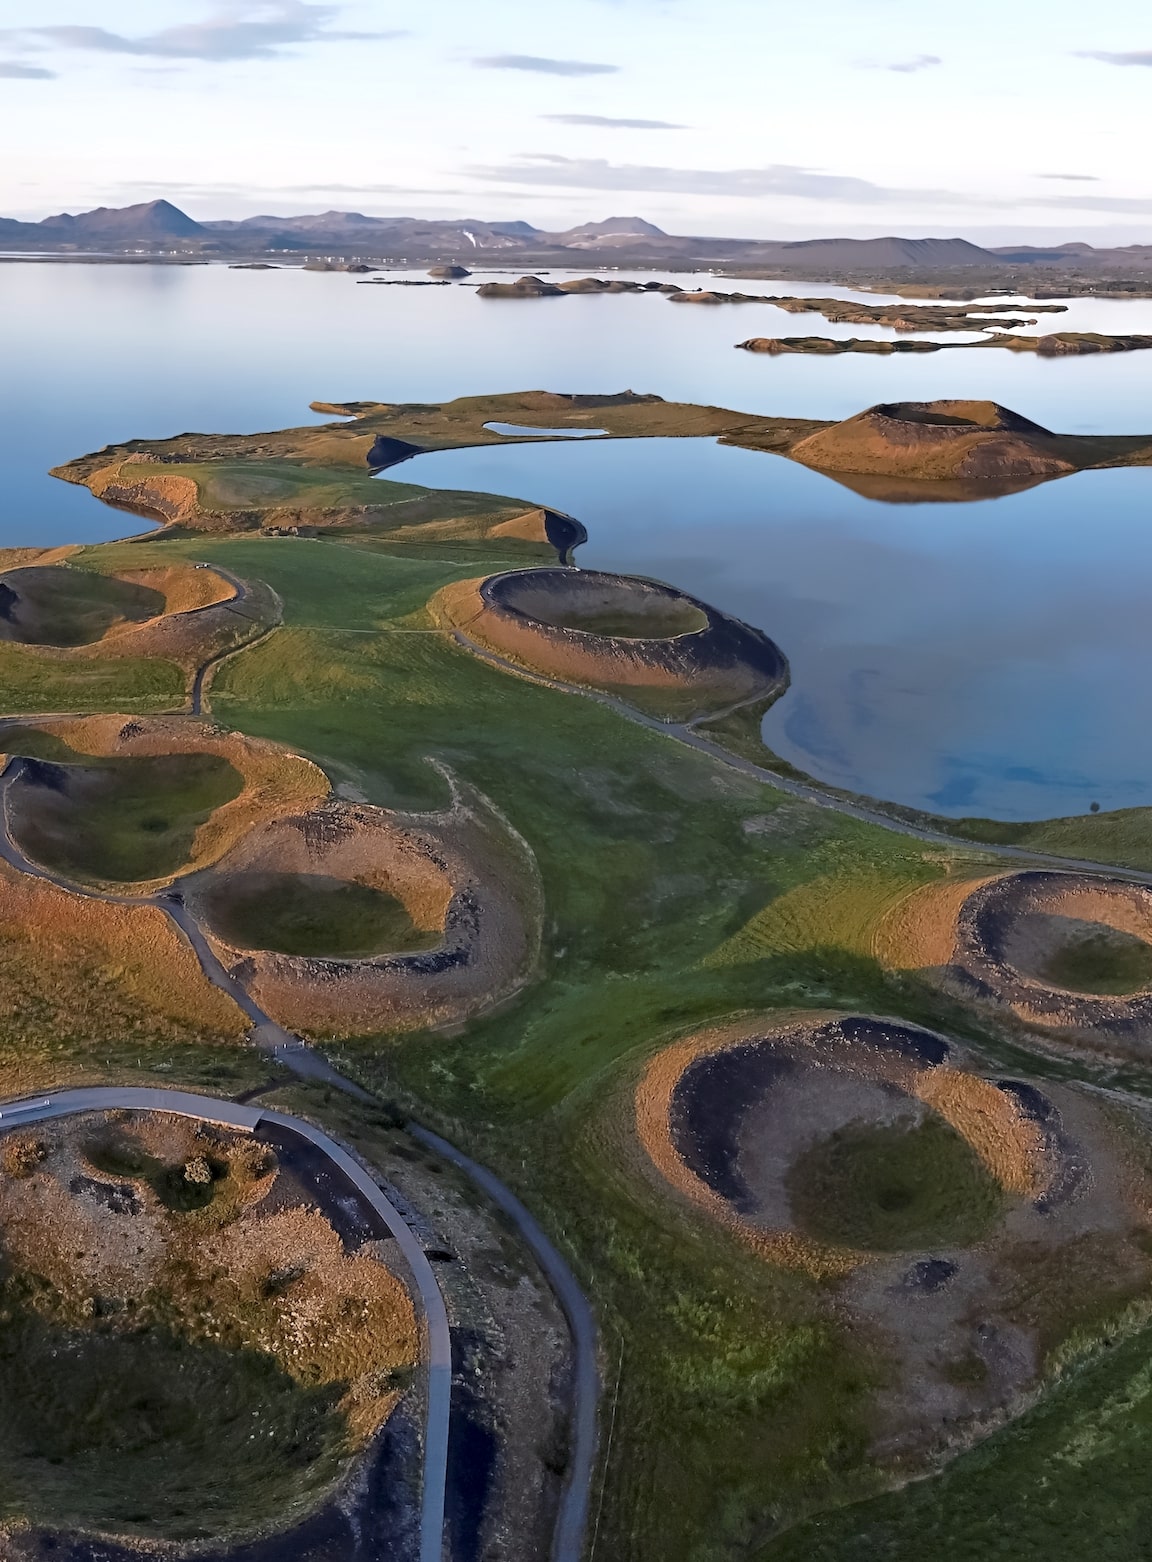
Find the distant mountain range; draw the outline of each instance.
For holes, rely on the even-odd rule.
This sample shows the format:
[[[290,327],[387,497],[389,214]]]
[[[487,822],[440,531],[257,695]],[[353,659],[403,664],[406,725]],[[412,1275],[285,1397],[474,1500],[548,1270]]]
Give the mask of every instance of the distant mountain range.
[[[468,219],[441,221],[334,211],[294,217],[261,215],[237,221],[197,221],[164,199],[118,209],[103,208],[80,214],[61,214],[33,223],[0,218],[0,250],[23,253],[228,257],[309,256],[371,261],[556,264],[597,255],[616,263],[772,268],[782,274],[877,274],[967,271],[988,273],[1035,265],[1079,271],[1152,269],[1152,244],[1099,250],[1080,241],[1051,247],[1015,246],[984,248],[963,239],[845,238],[781,241],[670,235],[639,217],[616,217],[551,233],[523,221],[493,222]]]

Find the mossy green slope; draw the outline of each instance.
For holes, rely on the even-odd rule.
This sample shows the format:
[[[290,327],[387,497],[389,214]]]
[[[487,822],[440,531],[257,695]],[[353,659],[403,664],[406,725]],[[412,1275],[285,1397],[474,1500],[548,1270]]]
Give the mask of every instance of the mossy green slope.
[[[872,954],[871,933],[884,910],[908,891],[980,860],[973,847],[936,848],[783,796],[705,756],[598,706],[503,673],[472,657],[431,624],[424,605],[442,585],[506,566],[508,551],[246,536],[132,545],[133,559],[201,557],[272,585],[285,602],[285,628],[219,668],[210,693],[214,719],[315,756],[335,780],[386,806],[442,807],[449,794],[432,756],[494,798],[537,855],[549,920],[540,979],[502,1012],[474,1022],[463,1036],[425,1035],[332,1048],[342,1065],[386,1097],[448,1131],[520,1191],[566,1247],[598,1308],[604,1334],[610,1457],[599,1521],[600,1549],[633,1562],[722,1562],[749,1555],[776,1528],[826,1504],[869,1496],[881,1478],[869,1460],[871,1388],[891,1371],[882,1353],[849,1334],[825,1288],[750,1258],[736,1239],[670,1199],[646,1173],[631,1133],[631,1095],[644,1060],[677,1033],[744,1011],[825,1007],[903,1016],[975,1040],[1000,1066],[1019,1068],[1028,1061],[943,998],[885,969]]]

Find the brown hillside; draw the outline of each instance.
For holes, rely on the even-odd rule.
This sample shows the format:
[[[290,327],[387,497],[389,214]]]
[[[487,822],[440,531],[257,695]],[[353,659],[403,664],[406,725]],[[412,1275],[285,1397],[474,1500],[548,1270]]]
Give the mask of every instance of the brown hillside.
[[[944,400],[935,402],[880,404],[802,440],[789,451],[794,460],[821,470],[894,475],[933,480],[961,478],[990,479],[1062,475],[1075,470],[1075,464],[1061,453],[1057,436],[1027,419],[993,402]]]

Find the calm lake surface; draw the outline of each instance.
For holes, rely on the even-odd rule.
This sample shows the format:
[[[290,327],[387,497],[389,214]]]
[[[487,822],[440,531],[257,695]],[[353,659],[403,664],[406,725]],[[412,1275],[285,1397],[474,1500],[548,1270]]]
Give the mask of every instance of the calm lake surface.
[[[662,576],[767,629],[791,658],[794,687],[766,719],[765,740],[792,763],[828,782],[946,813],[1021,818],[1152,803],[1152,470],[1082,474],[1005,498],[969,504],[880,504],[780,458],[699,441],[578,441],[422,456],[394,475],[414,482],[508,492],[579,515],[591,533],[582,563]],[[996,351],[893,358],[773,359],[732,351],[747,335],[892,335],[881,328],[833,327],[818,316],[788,316],[768,305],[686,308],[652,295],[479,302],[469,287],[362,287],[348,274],[229,271],[225,268],[0,264],[0,546],[109,539],[139,525],[47,475],[50,466],[113,441],[196,430],[241,432],[315,421],[309,400],[434,400],[498,390],[642,391],[758,412],[839,418],[881,400],[992,397],[1049,426],[1068,432],[1152,432],[1152,354],[1048,361]],[[1081,301],[1034,328],[1152,332],[1152,302]],[[849,288],[719,280],[720,289],[853,297]]]

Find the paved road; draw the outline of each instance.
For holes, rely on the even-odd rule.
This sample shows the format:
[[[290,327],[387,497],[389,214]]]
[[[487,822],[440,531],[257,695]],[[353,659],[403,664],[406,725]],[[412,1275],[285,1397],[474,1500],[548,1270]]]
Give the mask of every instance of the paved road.
[[[452,1367],[450,1330],[445,1305],[433,1270],[421,1244],[373,1179],[346,1150],[316,1126],[284,1113],[177,1090],[125,1087],[88,1087],[51,1093],[0,1106],[0,1131],[77,1113],[114,1110],[163,1111],[252,1132],[263,1122],[291,1130],[320,1149],[384,1221],[413,1273],[425,1320],[428,1381],[420,1535],[420,1562],[442,1562]]]
[[[1152,885],[1152,872],[1003,845],[971,841],[899,820],[879,810],[838,797],[812,785],[781,775],[736,754],[700,734],[693,723],[668,722],[644,712],[622,700],[599,691],[536,673],[480,645],[458,628],[450,632],[457,644],[491,665],[533,683],[590,700],[609,709],[637,725],[680,742],[719,761],[725,765],[789,795],[831,811],[928,843],[1018,862],[1041,864],[1057,870],[1084,872]]]
[[[574,1374],[572,1429],[568,1468],[550,1555],[553,1562],[579,1562],[583,1555],[598,1442],[598,1405],[601,1387],[598,1367],[597,1330],[593,1312],[568,1264],[525,1205],[487,1169],[469,1158],[440,1136],[416,1123],[409,1123],[408,1133],[466,1174],[512,1221],[541,1266],[566,1316],[573,1342]]]
[[[597,1333],[593,1313],[568,1265],[526,1207],[494,1175],[430,1131],[411,1122],[408,1132],[460,1169],[510,1217],[551,1284],[570,1326],[574,1360],[574,1398],[570,1460],[552,1548],[552,1562],[579,1562],[583,1552],[596,1458],[599,1385]],[[8,791],[23,769],[24,761],[16,756],[0,776],[0,858],[16,870],[73,894],[125,904],[154,906],[164,912],[189,942],[206,978],[233,1000],[253,1025],[253,1040],[298,1077],[327,1084],[363,1102],[376,1098],[342,1074],[299,1037],[274,1022],[216,957],[201,927],[176,890],[141,898],[82,888],[27,858],[10,836],[8,809]],[[277,1114],[215,1101],[216,1109],[248,1115],[217,1119],[245,1127],[252,1114],[276,1122]],[[117,1093],[175,1101],[182,1092],[140,1090]],[[93,1094],[79,1091],[56,1093],[57,1102]],[[439,1471],[441,1527],[443,1523],[444,1468]],[[439,1548],[420,1562],[441,1561]],[[293,1119],[283,1120],[303,1132],[303,1126]],[[425,1501],[429,1480],[426,1451]],[[186,1097],[202,1104],[212,1098]],[[180,1111],[170,1103],[162,1109]]]

